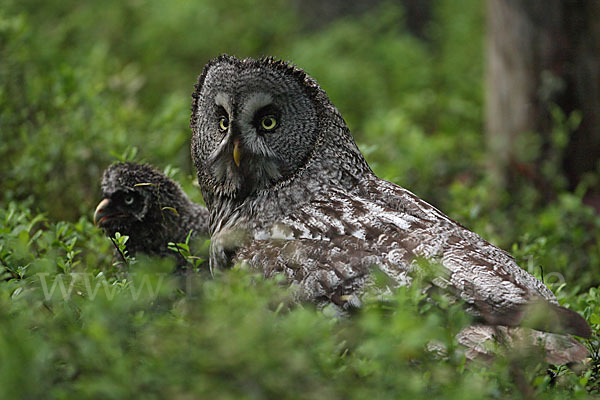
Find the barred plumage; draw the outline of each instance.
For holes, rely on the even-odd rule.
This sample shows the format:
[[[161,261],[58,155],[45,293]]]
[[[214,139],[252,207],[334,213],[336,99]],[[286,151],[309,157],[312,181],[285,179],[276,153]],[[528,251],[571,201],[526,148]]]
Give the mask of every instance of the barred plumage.
[[[200,186],[210,212],[211,268],[226,268],[235,263],[245,263],[264,272],[267,277],[282,272],[295,287],[298,300],[335,305],[342,311],[360,305],[360,294],[371,285],[372,269],[379,269],[390,278],[392,287],[410,283],[419,257],[441,264],[442,270],[431,283],[463,300],[470,311],[488,326],[510,327],[519,325],[530,304],[542,304],[552,322],[542,328],[589,337],[591,329],[580,315],[559,306],[555,296],[545,285],[519,267],[511,256],[465,228],[407,190],[375,176],[356,145],[343,119],[319,85],[299,68],[271,58],[255,60],[221,56],[208,63],[199,79],[192,107],[192,151]],[[568,336],[563,336],[571,345],[563,362],[580,359],[587,353],[584,347]],[[548,345],[549,354],[555,351],[566,352]]]

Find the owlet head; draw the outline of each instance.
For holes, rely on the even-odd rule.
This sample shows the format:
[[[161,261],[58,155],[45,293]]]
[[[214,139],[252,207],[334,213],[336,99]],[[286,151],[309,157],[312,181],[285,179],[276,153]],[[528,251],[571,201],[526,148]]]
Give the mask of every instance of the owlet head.
[[[159,226],[169,214],[164,212],[165,208],[174,209],[173,205],[182,190],[170,179],[147,164],[117,163],[107,168],[103,174],[101,186],[103,198],[95,210],[94,219],[95,224],[102,228],[111,236],[118,232],[129,235],[141,229],[152,229],[153,224]]]
[[[209,62],[201,75],[193,97],[191,126],[193,131],[192,144],[192,154],[200,183],[208,203],[213,195],[241,199],[288,179],[300,171],[310,158],[319,134],[317,105],[314,98],[319,89],[317,84],[302,71],[286,63],[269,58],[256,60],[252,59],[239,60],[233,57],[221,56]]]

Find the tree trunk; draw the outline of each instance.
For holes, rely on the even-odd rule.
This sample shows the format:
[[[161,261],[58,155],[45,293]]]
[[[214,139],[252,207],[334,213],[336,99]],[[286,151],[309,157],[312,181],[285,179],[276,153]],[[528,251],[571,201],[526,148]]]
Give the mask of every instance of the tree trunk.
[[[582,120],[572,133],[562,155],[562,170],[568,181],[570,189],[574,188],[586,173],[598,169],[600,156],[600,0],[488,0],[487,60],[486,93],[486,132],[492,171],[501,182],[510,185],[511,179],[525,171],[535,177],[541,175],[536,172],[550,145],[553,123],[550,111],[553,104],[557,105],[566,116],[577,109],[581,112]],[[527,143],[541,143],[541,151],[533,164],[523,167],[522,146]],[[530,135],[541,135],[536,138]]]

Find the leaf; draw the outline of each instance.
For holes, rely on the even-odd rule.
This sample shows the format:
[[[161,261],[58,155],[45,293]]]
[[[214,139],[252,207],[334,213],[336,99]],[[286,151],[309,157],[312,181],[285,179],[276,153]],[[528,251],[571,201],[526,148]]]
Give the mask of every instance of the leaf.
[[[589,319],[592,324],[600,324],[600,316],[598,314],[592,313]]]

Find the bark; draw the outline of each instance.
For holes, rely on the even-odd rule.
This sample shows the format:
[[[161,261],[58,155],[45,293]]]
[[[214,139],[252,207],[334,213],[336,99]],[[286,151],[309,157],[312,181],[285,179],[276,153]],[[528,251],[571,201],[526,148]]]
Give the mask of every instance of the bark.
[[[527,172],[537,179],[540,162],[547,156],[553,125],[550,108],[554,103],[567,115],[576,110],[582,113],[582,123],[574,130],[562,155],[562,171],[567,177],[571,190],[577,185],[585,174],[597,168],[600,152],[600,5],[597,0],[488,0],[486,88],[486,132],[492,171],[501,182],[509,184],[513,175]],[[537,162],[524,168],[520,163],[521,144],[535,142],[527,139],[526,135],[541,135],[542,149]]]

